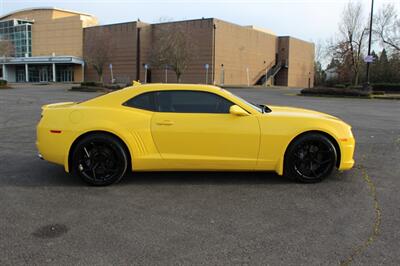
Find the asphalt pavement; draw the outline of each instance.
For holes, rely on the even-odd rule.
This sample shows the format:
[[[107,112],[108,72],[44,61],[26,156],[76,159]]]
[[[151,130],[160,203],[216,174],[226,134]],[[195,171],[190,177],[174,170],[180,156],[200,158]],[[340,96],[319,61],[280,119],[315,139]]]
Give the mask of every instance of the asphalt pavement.
[[[231,91],[252,102],[309,108],[337,116],[352,125],[357,142],[355,157],[357,163],[353,170],[336,174],[322,183],[305,185],[291,182],[272,173],[241,172],[237,173],[138,173],[130,175],[117,185],[106,187],[88,187],[78,179],[65,173],[62,167],[37,159],[35,143],[35,126],[40,117],[40,105],[63,101],[79,101],[96,96],[97,93],[67,92],[68,85],[23,85],[13,89],[0,91],[0,265],[127,265],[333,265],[343,264],[364,265],[400,265],[400,259],[400,162],[400,101],[391,100],[308,97],[296,96],[297,89],[232,89]]]

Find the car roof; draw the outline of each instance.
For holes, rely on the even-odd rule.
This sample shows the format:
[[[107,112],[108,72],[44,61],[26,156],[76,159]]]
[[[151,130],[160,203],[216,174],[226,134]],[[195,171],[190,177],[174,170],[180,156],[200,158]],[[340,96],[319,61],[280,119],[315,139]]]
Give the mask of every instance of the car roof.
[[[192,84],[170,83],[150,83],[152,84],[147,84],[135,85],[131,87],[128,88],[130,89],[139,90],[143,92],[147,92],[159,90],[200,90],[204,91],[217,92],[222,90],[221,88],[213,85],[199,84]]]
[[[119,90],[97,97],[84,102],[85,105],[97,104],[99,103],[107,105],[111,104],[112,105],[119,102],[127,100],[131,97],[148,92],[166,90],[193,90],[204,91],[219,94],[224,90],[219,87],[211,85],[199,84],[178,84],[170,83],[166,84],[162,83],[152,83],[150,84],[143,84],[135,85]]]

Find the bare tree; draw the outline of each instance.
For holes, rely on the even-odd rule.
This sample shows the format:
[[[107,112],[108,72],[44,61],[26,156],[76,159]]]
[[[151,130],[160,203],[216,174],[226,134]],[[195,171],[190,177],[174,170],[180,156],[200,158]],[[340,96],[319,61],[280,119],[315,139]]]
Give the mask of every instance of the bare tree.
[[[339,25],[339,33],[337,39],[330,44],[330,50],[332,51],[334,58],[339,59],[343,63],[349,64],[352,73],[354,85],[358,85],[359,81],[359,76],[362,64],[362,51],[364,47],[366,38],[368,32],[368,28],[363,16],[363,11],[361,2],[352,2],[350,1],[345,8],[342,15],[342,19]]]
[[[112,56],[112,36],[108,29],[103,29],[99,30],[95,29],[96,30],[86,32],[85,41],[87,44],[84,49],[84,59],[88,64],[94,68],[98,75],[100,83],[103,83],[103,76],[104,68],[110,63]]]
[[[376,28],[374,31],[378,36],[383,45],[388,47],[396,52],[400,52],[400,17],[398,17],[397,12],[393,4],[386,4],[380,9],[376,18]]]
[[[324,81],[326,77],[325,71],[323,70],[322,66],[322,62],[325,58],[324,57],[324,52],[325,54],[324,48],[325,48],[321,40],[320,40],[315,43],[314,62],[314,85],[316,86],[321,85]]]
[[[154,35],[155,42],[153,45],[151,55],[151,64],[155,67],[162,68],[167,66],[175,72],[177,81],[180,82],[182,74],[184,73],[194,56],[195,44],[191,40],[190,34],[184,26],[174,23],[163,24],[157,25],[154,32],[155,36]]]

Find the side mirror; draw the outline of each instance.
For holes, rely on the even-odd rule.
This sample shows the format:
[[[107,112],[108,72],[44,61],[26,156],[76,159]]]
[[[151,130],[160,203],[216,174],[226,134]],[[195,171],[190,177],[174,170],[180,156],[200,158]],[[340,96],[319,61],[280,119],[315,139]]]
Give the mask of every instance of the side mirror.
[[[249,114],[249,113],[239,106],[237,105],[232,105],[229,110],[230,114],[238,116],[248,116]]]

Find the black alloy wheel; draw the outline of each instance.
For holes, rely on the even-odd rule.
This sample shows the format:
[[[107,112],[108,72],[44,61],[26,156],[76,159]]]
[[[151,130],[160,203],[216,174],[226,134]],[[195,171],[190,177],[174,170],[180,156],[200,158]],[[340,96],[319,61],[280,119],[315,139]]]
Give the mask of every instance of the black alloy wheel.
[[[99,133],[95,133],[84,137],[76,146],[73,153],[72,162],[72,172],[81,178],[86,182],[92,185],[100,186],[109,185],[118,182],[124,175],[128,167],[127,153],[120,141],[111,135]]]
[[[285,155],[285,165],[284,170],[285,176],[298,181],[306,183],[313,183],[321,181],[330,175],[336,166],[337,158],[337,151],[331,140],[322,134],[314,133],[310,133],[299,137],[291,143]]]

